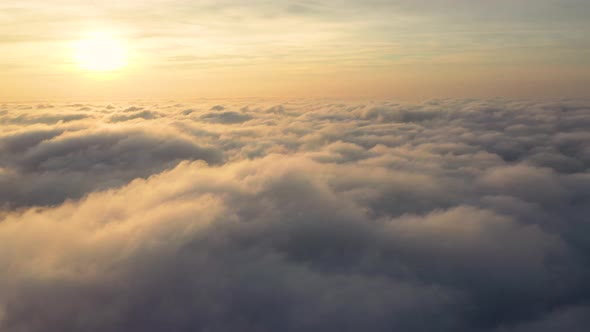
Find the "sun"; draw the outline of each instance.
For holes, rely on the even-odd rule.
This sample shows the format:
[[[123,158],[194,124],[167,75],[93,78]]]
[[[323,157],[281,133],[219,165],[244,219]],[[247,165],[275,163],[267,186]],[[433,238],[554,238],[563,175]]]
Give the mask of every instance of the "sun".
[[[120,40],[108,34],[100,33],[95,33],[74,43],[74,58],[79,67],[84,70],[91,71],[102,72],[119,71],[128,65],[128,53],[125,44]]]

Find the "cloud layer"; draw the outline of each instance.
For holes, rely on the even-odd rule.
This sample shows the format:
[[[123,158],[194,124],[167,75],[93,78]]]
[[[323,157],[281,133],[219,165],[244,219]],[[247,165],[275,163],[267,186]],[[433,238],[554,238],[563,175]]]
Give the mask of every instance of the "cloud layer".
[[[572,101],[540,102],[501,100],[435,100],[416,105],[387,102],[228,100],[134,104],[2,105],[0,111],[0,330],[10,332],[89,331],[451,331],[584,331],[590,323],[590,254],[588,216],[590,212],[590,104]]]

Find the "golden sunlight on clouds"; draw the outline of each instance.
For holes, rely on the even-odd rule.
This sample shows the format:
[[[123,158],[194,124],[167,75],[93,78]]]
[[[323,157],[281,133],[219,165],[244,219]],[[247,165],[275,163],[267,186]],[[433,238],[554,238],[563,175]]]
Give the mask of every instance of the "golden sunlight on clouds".
[[[0,0],[0,332],[283,332],[325,331],[408,332],[590,332],[590,63],[590,0]]]

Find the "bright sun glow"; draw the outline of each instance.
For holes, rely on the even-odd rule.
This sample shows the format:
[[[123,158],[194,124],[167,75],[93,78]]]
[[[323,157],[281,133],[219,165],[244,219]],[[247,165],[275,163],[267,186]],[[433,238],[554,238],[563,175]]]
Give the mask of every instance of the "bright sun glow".
[[[80,68],[91,71],[117,71],[127,66],[128,60],[128,56],[126,47],[121,41],[106,34],[96,34],[75,43],[74,48],[74,57]]]

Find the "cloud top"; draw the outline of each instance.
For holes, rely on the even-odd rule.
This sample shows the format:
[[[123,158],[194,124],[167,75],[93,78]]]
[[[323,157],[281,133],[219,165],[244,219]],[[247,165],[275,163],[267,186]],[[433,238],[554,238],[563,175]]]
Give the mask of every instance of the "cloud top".
[[[91,331],[403,331],[583,331],[590,322],[590,254],[587,220],[590,210],[590,139],[589,104],[572,101],[541,102],[498,100],[434,100],[420,104],[401,104],[389,101],[352,102],[300,100],[278,103],[265,100],[91,105],[42,107],[11,104],[0,106],[0,201],[0,328],[8,332]],[[137,117],[117,122],[112,118],[144,113],[157,114],[154,118]]]

